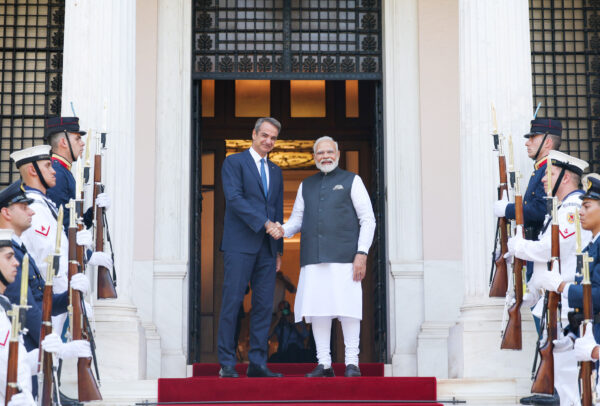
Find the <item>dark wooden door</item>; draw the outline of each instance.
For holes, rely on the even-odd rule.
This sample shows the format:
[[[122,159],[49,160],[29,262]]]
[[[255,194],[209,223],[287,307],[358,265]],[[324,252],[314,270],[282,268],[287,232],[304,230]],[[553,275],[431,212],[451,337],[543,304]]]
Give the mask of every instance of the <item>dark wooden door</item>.
[[[194,257],[199,266],[190,267],[200,274],[195,276],[195,292],[190,292],[191,311],[197,312],[189,317],[196,322],[189,325],[200,331],[190,331],[190,337],[196,337],[194,362],[217,362],[217,333],[223,281],[223,257],[219,247],[222,235],[225,203],[220,176],[221,165],[226,155],[248,147],[254,122],[257,117],[236,117],[240,109],[235,81],[215,81],[208,90],[214,95],[212,101],[204,95],[204,105],[212,103],[207,116],[202,117],[201,144],[198,166],[201,173],[202,210],[200,214],[200,226],[196,228],[196,251]],[[301,154],[311,155],[311,142],[322,135],[329,135],[337,141],[341,150],[340,167],[360,174],[368,190],[372,189],[372,163],[374,136],[374,84],[370,82],[358,82],[358,108],[352,115],[358,117],[347,117],[346,85],[344,81],[325,81],[325,115],[321,117],[292,117],[292,101],[290,81],[270,81],[270,115],[282,121],[282,131],[271,158],[280,160],[284,175],[284,209],[286,218],[291,211],[299,183],[305,177],[314,172],[315,168],[297,163]],[[361,362],[374,362],[376,357],[374,349],[374,286],[373,273],[369,272],[363,283],[363,319],[361,325]],[[296,284],[299,271],[298,240],[285,242],[283,265],[284,273]],[[344,349],[341,328],[336,320],[333,327],[332,342],[332,357],[335,362],[344,362]],[[242,331],[240,335],[240,358],[244,360],[244,338],[248,326],[247,317],[242,320]],[[288,293],[285,298],[293,305],[294,295]],[[368,270],[373,269],[373,259],[370,255]],[[245,312],[250,310],[248,297],[245,302]]]

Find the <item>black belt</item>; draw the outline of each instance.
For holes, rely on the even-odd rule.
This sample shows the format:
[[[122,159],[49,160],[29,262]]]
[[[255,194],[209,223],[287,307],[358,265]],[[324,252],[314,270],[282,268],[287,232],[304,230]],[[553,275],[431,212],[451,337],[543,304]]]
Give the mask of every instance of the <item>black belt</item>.
[[[524,227],[524,231],[525,239],[530,240],[538,240],[538,236],[542,227],[541,225],[537,225],[533,226],[526,226]]]

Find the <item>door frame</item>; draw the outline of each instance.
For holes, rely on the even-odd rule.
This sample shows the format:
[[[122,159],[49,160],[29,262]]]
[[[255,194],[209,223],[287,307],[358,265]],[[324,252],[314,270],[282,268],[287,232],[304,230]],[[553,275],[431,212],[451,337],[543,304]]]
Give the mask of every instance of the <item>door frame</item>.
[[[374,287],[374,333],[373,342],[376,361],[388,363],[387,348],[388,325],[387,298],[386,208],[385,161],[383,121],[383,95],[382,80],[376,80],[374,87],[373,142],[371,146],[371,187],[367,187],[375,192],[372,200],[377,223],[373,244],[370,252],[373,257]],[[203,147],[203,141],[201,132],[202,124],[202,84],[201,79],[193,79],[191,89],[191,136],[190,158],[191,162],[190,191],[189,265],[188,324],[188,351],[187,358],[188,364],[199,362],[201,357],[200,318],[202,311],[200,304],[201,286],[201,260],[199,251],[201,234],[202,186],[201,162]],[[215,182],[215,193],[217,193],[216,186],[219,182]]]

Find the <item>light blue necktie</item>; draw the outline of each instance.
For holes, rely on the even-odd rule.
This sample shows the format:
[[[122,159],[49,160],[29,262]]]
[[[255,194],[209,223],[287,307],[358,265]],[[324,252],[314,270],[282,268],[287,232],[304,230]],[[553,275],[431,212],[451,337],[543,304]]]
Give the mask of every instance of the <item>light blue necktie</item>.
[[[265,168],[265,160],[263,157],[261,160],[261,168],[260,172],[263,186],[263,190],[265,197],[267,197],[268,191],[268,186]]]

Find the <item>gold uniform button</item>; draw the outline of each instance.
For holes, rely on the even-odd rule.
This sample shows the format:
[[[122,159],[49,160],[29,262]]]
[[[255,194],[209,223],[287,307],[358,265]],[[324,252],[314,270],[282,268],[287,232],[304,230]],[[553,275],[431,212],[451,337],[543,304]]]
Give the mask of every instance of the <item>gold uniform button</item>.
[[[532,192],[532,195],[535,195],[535,192]]]
[[[526,205],[528,203],[526,201],[522,204]]]

